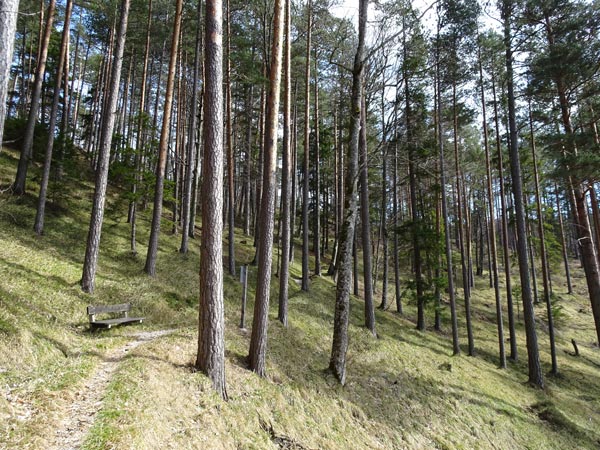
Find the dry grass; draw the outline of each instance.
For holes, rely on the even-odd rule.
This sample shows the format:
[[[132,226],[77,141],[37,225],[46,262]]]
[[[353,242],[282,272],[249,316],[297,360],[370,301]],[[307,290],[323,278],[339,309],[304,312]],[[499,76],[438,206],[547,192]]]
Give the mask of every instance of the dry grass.
[[[68,189],[74,194],[61,200],[48,219],[46,237],[36,238],[31,230],[34,212],[33,192],[20,199],[0,195],[0,371],[0,448],[45,448],[62,417],[106,354],[127,341],[127,327],[93,335],[86,331],[85,304],[133,301],[136,311],[149,317],[143,328],[177,328],[178,332],[137,347],[122,361],[109,386],[95,422],[83,445],[84,449],[229,448],[304,448],[308,449],[369,448],[496,448],[501,449],[542,448],[596,448],[600,443],[600,352],[594,344],[593,323],[579,270],[575,282],[578,295],[566,296],[561,278],[555,275],[555,291],[563,308],[557,335],[561,377],[548,378],[545,392],[526,386],[526,358],[522,320],[518,328],[520,361],[503,370],[498,368],[493,294],[485,279],[478,279],[473,298],[477,357],[451,357],[448,311],[444,310],[444,332],[417,332],[414,328],[415,305],[406,304],[406,317],[377,310],[377,340],[362,328],[362,301],[353,298],[347,385],[341,388],[326,370],[330,353],[333,316],[334,286],[328,278],[313,279],[309,295],[299,291],[296,281],[290,281],[290,325],[286,330],[276,320],[276,304],[270,310],[268,379],[260,379],[245,367],[250,332],[238,329],[241,288],[238,282],[226,276],[226,366],[229,401],[224,403],[214,395],[206,378],[192,369],[196,351],[198,245],[185,257],[177,253],[179,237],[162,234],[156,279],[147,278],[142,272],[148,218],[141,217],[138,258],[128,255],[128,229],[117,191],[111,196],[104,229],[96,292],[93,297],[82,294],[79,288],[91,184],[70,179]],[[548,339],[545,331],[544,306],[536,307],[544,371],[549,371]],[[0,185],[7,184],[15,170],[15,153],[0,152]],[[251,239],[237,237],[238,262],[251,260]],[[255,269],[250,274],[250,300],[247,325],[251,324]],[[570,356],[572,337],[580,344],[581,357]],[[298,264],[292,265],[292,278],[301,276]],[[278,280],[274,279],[272,300],[276,299]],[[466,343],[462,319],[461,342]]]

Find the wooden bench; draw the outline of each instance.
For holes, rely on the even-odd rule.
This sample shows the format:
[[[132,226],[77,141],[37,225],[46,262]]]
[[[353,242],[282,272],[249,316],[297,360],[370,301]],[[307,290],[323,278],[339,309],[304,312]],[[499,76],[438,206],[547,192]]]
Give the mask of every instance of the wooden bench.
[[[124,304],[87,306],[87,312],[89,319],[91,329],[101,328],[105,328],[109,329],[114,326],[123,324],[142,323],[145,317],[129,317],[129,312],[131,309],[131,303],[126,303]],[[95,316],[99,314],[111,314],[113,317],[108,319],[101,320],[97,320]],[[115,315],[121,315],[121,317],[114,317]]]

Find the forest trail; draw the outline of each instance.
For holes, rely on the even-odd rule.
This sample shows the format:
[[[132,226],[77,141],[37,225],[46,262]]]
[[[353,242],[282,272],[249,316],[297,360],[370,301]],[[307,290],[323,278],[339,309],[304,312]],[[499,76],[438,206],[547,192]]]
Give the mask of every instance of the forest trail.
[[[133,338],[127,344],[108,353],[97,369],[80,391],[76,393],[76,398],[68,408],[68,415],[61,422],[48,449],[63,450],[71,450],[80,448],[88,432],[94,423],[96,416],[101,409],[108,384],[123,358],[132,350],[143,344],[163,336],[173,333],[174,329],[161,330],[134,333],[127,336]]]

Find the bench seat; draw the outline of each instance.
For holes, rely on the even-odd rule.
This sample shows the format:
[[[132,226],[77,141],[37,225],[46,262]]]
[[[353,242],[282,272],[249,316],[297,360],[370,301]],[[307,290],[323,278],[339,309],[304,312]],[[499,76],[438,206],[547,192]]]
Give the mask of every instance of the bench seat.
[[[92,328],[105,328],[110,329],[112,326],[117,325],[133,323],[142,323],[144,319],[143,317],[121,317],[123,318],[118,318],[101,320],[97,320],[93,322],[89,322]]]
[[[90,327],[93,329],[101,328],[110,329],[111,327],[123,324],[143,323],[144,317],[129,317],[129,312],[131,309],[131,303],[124,303],[126,304],[108,305],[91,305],[87,307],[87,311],[89,318]],[[99,314],[108,314],[113,316],[112,318],[97,320],[96,317]],[[121,317],[113,317],[117,314],[121,315]]]

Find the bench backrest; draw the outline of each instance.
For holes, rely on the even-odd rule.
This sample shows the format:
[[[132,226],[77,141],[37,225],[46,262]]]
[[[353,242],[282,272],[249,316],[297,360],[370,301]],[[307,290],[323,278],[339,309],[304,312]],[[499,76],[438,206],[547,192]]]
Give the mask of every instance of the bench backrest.
[[[108,313],[124,313],[124,316],[127,317],[128,313],[131,309],[131,303],[123,303],[125,304],[107,305],[91,305],[87,307],[87,313],[91,321],[95,321],[95,315],[99,314]]]

